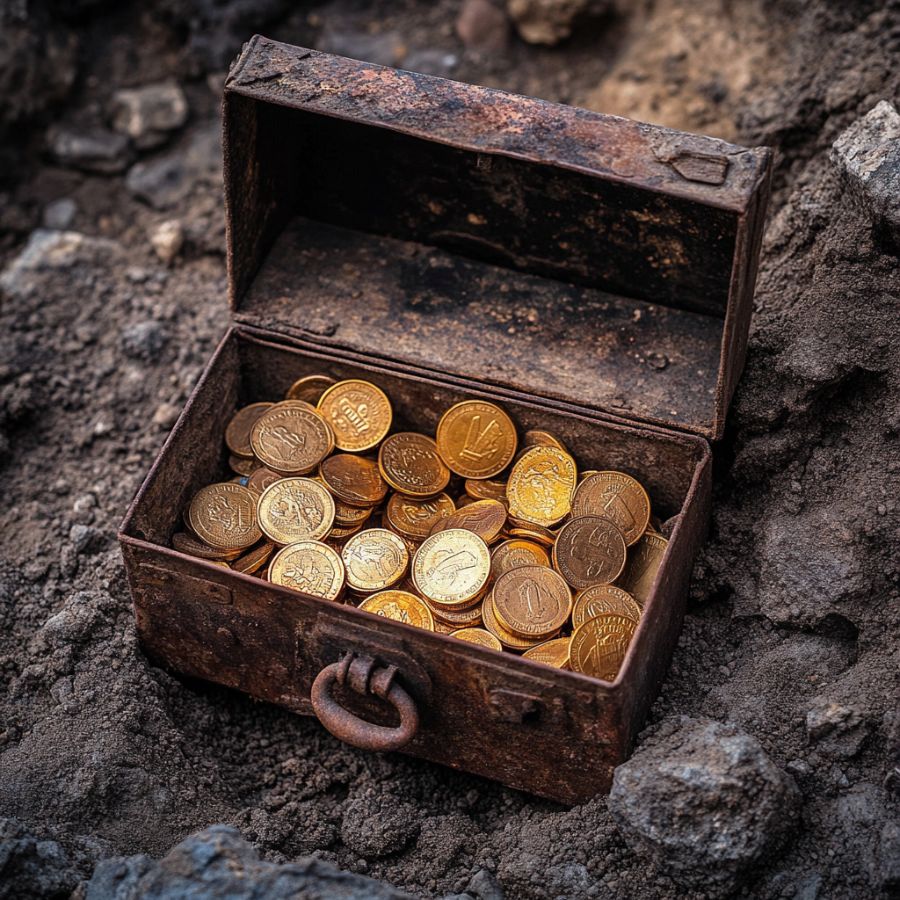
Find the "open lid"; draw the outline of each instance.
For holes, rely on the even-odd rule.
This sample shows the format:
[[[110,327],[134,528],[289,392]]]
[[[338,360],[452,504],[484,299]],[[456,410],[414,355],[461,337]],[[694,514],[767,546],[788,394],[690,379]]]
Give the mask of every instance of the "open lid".
[[[572,403],[624,417],[718,437],[743,362],[771,164],[771,153],[490,89],[363,63],[255,37],[248,43],[225,85],[225,176],[230,300],[235,320],[293,337]]]

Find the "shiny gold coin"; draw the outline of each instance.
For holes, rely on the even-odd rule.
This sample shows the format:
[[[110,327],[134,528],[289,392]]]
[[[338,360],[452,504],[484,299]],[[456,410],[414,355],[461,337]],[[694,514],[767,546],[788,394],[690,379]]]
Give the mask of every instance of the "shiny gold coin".
[[[454,625],[445,623],[435,618],[435,623],[434,632],[449,635],[459,629]]]
[[[327,541],[336,545],[341,545],[345,541],[362,530],[363,525],[346,526],[338,525],[334,525],[327,536]]]
[[[203,487],[192,499],[188,512],[188,520],[191,531],[202,541],[213,548],[229,550],[250,547],[260,539],[261,534],[256,511],[256,494],[245,487],[234,483],[219,483]]]
[[[496,405],[483,401],[470,400],[456,404],[443,415],[437,427],[436,438],[438,450],[444,461],[454,473],[466,478],[479,479],[493,477],[507,467],[515,455],[517,438],[514,424],[506,412]]]
[[[454,512],[456,508],[454,502],[447,494],[443,493],[428,499],[417,499],[394,493],[389,499],[385,512],[388,524],[402,536],[414,540],[424,540],[430,533],[435,524]]]
[[[250,442],[250,436],[252,428],[261,415],[274,405],[269,402],[261,402],[248,405],[238,410],[231,419],[226,427],[225,434],[225,442],[232,455],[252,459],[254,454]]]
[[[287,392],[285,400],[300,400],[315,406],[320,399],[324,391],[336,383],[335,379],[325,375],[310,375],[301,378],[294,382]]]
[[[569,662],[570,642],[570,637],[560,637],[544,642],[528,650],[523,654],[523,658],[542,663],[556,668],[563,669],[567,667]]]
[[[231,570],[229,563],[221,560],[208,560],[209,564]]]
[[[548,548],[553,546],[556,540],[557,533],[546,527],[510,516],[508,520],[508,526],[509,536],[536,542]]]
[[[583,589],[595,584],[611,584],[621,574],[626,562],[627,552],[624,538],[621,532],[611,520],[595,515],[587,515],[573,518],[562,527],[553,548],[553,564],[569,585],[577,589]]]
[[[284,477],[280,474],[264,466],[260,465],[248,476],[248,481],[246,486],[260,495],[268,486]]]
[[[485,597],[482,606],[482,615],[484,627],[499,640],[502,646],[508,649],[519,651],[527,650],[543,642],[542,638],[530,639],[519,636],[505,629],[497,619],[493,602],[493,591]]]
[[[640,483],[629,475],[615,471],[601,471],[584,480],[577,486],[572,502],[572,516],[595,515],[611,520],[622,533],[628,546],[636,543],[647,527],[650,519],[651,509],[649,497]]]
[[[299,541],[318,540],[328,535],[333,525],[335,510],[333,498],[322,485],[309,478],[298,477],[280,479],[272,484],[259,496],[257,507],[260,527],[269,539],[281,546]]]
[[[173,534],[172,545],[175,550],[196,557],[209,560],[228,560],[237,558],[242,553],[242,548],[230,549],[224,549],[214,548],[199,540],[189,533],[183,532]]]
[[[425,597],[435,602],[450,606],[462,606],[476,596],[486,585],[490,571],[490,554],[484,541],[472,532],[461,529],[451,529],[428,537],[421,546],[415,556],[412,569],[413,580],[419,592]]]
[[[378,464],[382,476],[392,488],[405,495],[420,498],[430,497],[444,490],[450,479],[450,471],[439,455],[434,440],[425,435],[413,432],[401,432],[388,437],[379,448]]]
[[[558,522],[570,513],[572,497],[577,478],[577,470],[574,460],[566,452],[554,447],[539,446],[531,449],[521,456],[513,468],[507,486],[510,513],[515,517],[547,527]]]
[[[494,543],[506,523],[507,513],[504,505],[495,500],[480,500],[467,505],[451,514],[434,525],[431,534],[452,529],[463,529],[473,532],[483,539],[488,544]]]
[[[231,567],[236,571],[246,574],[250,574],[257,571],[267,562],[274,550],[275,546],[273,542],[265,542],[248,551],[233,562]]]
[[[253,458],[247,458],[238,456],[231,454],[228,460],[229,467],[232,471],[241,476],[248,476],[260,466],[259,462]]]
[[[436,622],[441,622],[451,626],[455,629],[466,627],[474,627],[480,625],[482,620],[482,605],[483,595],[478,595],[474,604],[461,609],[453,608],[437,604],[423,597],[423,600],[432,612]]]
[[[576,596],[572,613],[572,628],[577,628],[589,619],[600,615],[609,614],[617,615],[633,619],[637,624],[641,616],[641,608],[631,596],[626,591],[612,585],[605,584],[591,586],[581,592]]]
[[[579,484],[583,482],[588,478],[594,475],[599,474],[599,470],[586,470],[579,472]]]
[[[363,506],[372,506],[381,502],[387,494],[388,485],[381,475],[378,465],[371,459],[347,453],[338,453],[323,460],[319,470],[319,475],[323,482],[336,497],[346,503]]]
[[[392,409],[389,399],[381,389],[368,382],[360,380],[339,381],[326,390],[318,402],[319,411],[332,428],[338,449],[351,452],[365,451],[378,445],[389,432],[392,420]]]
[[[492,552],[491,574],[495,581],[508,572],[516,568],[527,565],[537,565],[550,566],[550,559],[545,549],[535,542],[519,539],[509,539],[498,545]]]
[[[344,563],[348,585],[355,590],[369,592],[382,590],[399,582],[405,576],[409,563],[409,554],[406,546],[400,537],[385,529],[375,528],[361,531],[350,538],[344,546],[341,554]]]
[[[335,499],[335,518],[334,522],[335,526],[346,528],[349,527],[359,527],[363,525],[372,517],[373,507],[360,507],[345,503],[339,499]]]
[[[290,544],[279,551],[271,560],[268,572],[268,579],[273,583],[307,594],[327,600],[335,600],[339,597],[344,584],[344,568],[340,556],[331,548],[318,540],[305,540]]]
[[[474,479],[465,479],[464,488],[467,495],[475,500],[490,499],[499,501],[505,505],[507,504],[506,487],[506,482],[502,481],[486,479],[482,480]]]
[[[334,448],[334,437],[327,423],[317,413],[294,401],[286,401],[273,406],[262,414],[251,429],[250,442],[256,457],[268,468],[286,475],[302,475],[313,471]]]
[[[365,611],[409,625],[431,631],[435,631],[435,621],[430,610],[422,600],[413,594],[400,590],[385,590],[370,596],[361,603],[359,608]]]
[[[474,627],[467,627],[451,632],[451,636],[467,642],[477,644],[498,651],[502,651],[503,647],[498,638],[485,629]]]
[[[615,681],[631,640],[637,627],[635,622],[627,617],[606,614],[588,620],[574,631],[571,639],[570,652],[570,668],[574,671],[610,682]]]
[[[628,592],[642,606],[649,600],[650,594],[669,542],[662,535],[646,532],[630,550],[624,571],[618,580],[618,585]]]
[[[566,446],[555,436],[549,432],[537,429],[525,431],[522,442],[524,448],[530,448],[538,446],[554,447],[568,453]]]
[[[501,626],[508,631],[529,639],[550,637],[558,632],[568,619],[572,609],[571,593],[568,586],[558,573],[544,566],[524,566],[512,570],[499,578],[493,588],[493,606],[496,617]]]

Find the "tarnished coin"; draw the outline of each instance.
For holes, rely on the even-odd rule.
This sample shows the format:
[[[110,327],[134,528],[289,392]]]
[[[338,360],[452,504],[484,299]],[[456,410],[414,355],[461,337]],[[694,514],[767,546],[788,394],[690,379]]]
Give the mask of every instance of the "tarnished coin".
[[[482,595],[477,595],[474,604],[466,604],[461,608],[443,606],[423,597],[423,600],[432,612],[436,622],[440,622],[448,625],[455,629],[466,627],[476,627],[482,623]]]
[[[482,606],[482,615],[484,627],[499,640],[502,646],[508,649],[519,651],[527,650],[544,641],[542,638],[524,638],[509,631],[499,622],[496,616],[493,600],[493,591],[485,597]]]
[[[230,567],[234,570],[246,574],[251,574],[261,568],[269,559],[275,548],[274,543],[267,541],[251,549],[234,561]]]
[[[528,638],[548,637],[556,634],[568,619],[572,609],[571,593],[568,586],[558,573],[544,566],[523,566],[506,573],[495,583],[493,591],[493,603],[495,615],[503,628],[517,635]]]
[[[497,500],[505,505],[508,503],[506,493],[506,482],[502,481],[486,479],[481,480],[477,479],[466,479],[464,483],[464,488],[467,495],[475,500],[489,499]]]
[[[250,442],[256,457],[268,468],[286,475],[306,474],[314,470],[319,464],[334,448],[334,437],[327,423],[314,411],[293,401],[285,401],[272,407],[261,415],[251,429]]]
[[[199,490],[192,500],[188,510],[188,523],[191,530],[199,539],[214,548],[229,550],[250,547],[260,539],[261,533],[257,518],[256,505],[257,495],[246,487],[229,482],[209,485]]]
[[[574,671],[610,682],[615,680],[625,656],[637,624],[628,617],[606,614],[588,620],[573,632],[570,648],[570,668]]]
[[[395,493],[389,498],[385,512],[388,524],[401,535],[412,540],[424,540],[430,533],[435,524],[453,513],[456,508],[453,500],[445,493],[426,499],[416,499]]]
[[[320,399],[324,391],[336,383],[335,379],[325,375],[310,375],[301,378],[294,382],[287,392],[285,399],[290,400],[300,400],[315,406]]]
[[[451,529],[466,529],[478,535],[488,544],[494,543],[506,523],[507,513],[504,505],[495,500],[480,500],[466,505],[435,524],[432,529],[432,534]]]
[[[512,469],[507,487],[510,513],[516,517],[545,526],[560,522],[570,511],[572,497],[577,478],[577,470],[574,460],[566,452],[554,447],[539,446],[529,450],[521,456]]]
[[[268,578],[273,583],[328,600],[336,600],[340,595],[344,582],[344,569],[341,557],[331,548],[318,540],[304,540],[289,545],[283,548],[273,557],[268,570]]]
[[[450,408],[441,418],[436,431],[437,446],[441,456],[453,472],[466,478],[491,478],[509,465],[515,454],[517,443],[515,427],[511,419],[500,407],[488,402],[471,400],[459,403]]]
[[[570,642],[570,637],[560,637],[544,642],[528,650],[523,654],[524,658],[562,669],[567,667],[569,662]]]
[[[651,514],[650,499],[641,484],[629,475],[615,471],[601,471],[580,482],[577,487],[572,502],[572,516],[597,515],[610,519],[622,533],[628,546],[634,544],[646,530]]]
[[[333,525],[335,509],[332,497],[322,485],[309,478],[298,477],[280,479],[269,486],[259,497],[257,506],[260,527],[269,539],[280,545],[286,545],[297,541],[318,540],[328,535]]]
[[[338,499],[353,505],[372,506],[381,502],[387,493],[388,485],[382,477],[377,464],[371,459],[347,453],[337,453],[322,461],[319,471],[320,478]]]
[[[341,554],[344,563],[348,585],[355,590],[367,592],[380,591],[399,582],[405,576],[409,562],[409,553],[403,540],[392,532],[381,528],[374,528],[361,531],[351,537],[345,544]]]
[[[568,453],[568,450],[562,441],[548,431],[537,429],[525,431],[522,441],[523,448],[529,448],[539,446],[543,446],[554,447]]]
[[[402,590],[385,590],[368,597],[358,606],[362,610],[420,628],[431,631],[435,631],[435,622],[430,609],[419,597]]]
[[[572,628],[577,628],[589,619],[600,615],[609,614],[617,615],[633,619],[637,624],[641,616],[641,608],[627,592],[611,584],[594,585],[582,591],[576,596],[572,613]]]
[[[413,432],[402,432],[390,436],[379,447],[378,464],[383,478],[394,490],[409,496],[421,498],[430,497],[444,490],[450,479],[450,471],[441,458],[434,440],[425,435]]]
[[[595,584],[609,584],[619,577],[625,565],[627,553],[624,537],[621,532],[611,520],[594,514],[571,519],[561,528],[553,549],[553,563],[569,585],[577,589],[583,589]]]
[[[248,476],[256,469],[260,467],[259,462],[254,458],[250,458],[242,457],[231,454],[228,460],[229,468],[234,472],[240,476]]]
[[[531,541],[520,539],[510,539],[498,545],[492,552],[491,574],[495,581],[508,572],[520,567],[528,565],[537,565],[550,566],[549,556],[543,547]]]
[[[619,586],[630,593],[637,602],[642,606],[646,603],[668,545],[668,541],[660,535],[648,532],[644,534],[634,546],[629,550],[628,559],[623,572],[618,581]]]
[[[427,537],[416,554],[412,568],[413,580],[419,592],[431,601],[450,606],[464,605],[478,594],[486,584],[490,573],[490,556],[488,548],[484,541],[472,532],[461,529],[452,529]]]
[[[495,636],[485,629],[474,627],[468,627],[451,632],[451,636],[470,643],[474,643],[498,651],[502,651],[503,647],[499,640]]]
[[[265,466],[259,466],[250,473],[247,479],[247,486],[252,491],[256,491],[257,494],[261,494],[269,485],[274,483],[285,476],[278,472],[274,472]]]
[[[510,537],[520,538],[538,543],[549,548],[553,546],[556,540],[557,533],[546,527],[510,516],[508,520],[508,529]]]
[[[336,447],[342,451],[359,452],[374,448],[388,434],[392,420],[392,409],[389,399],[382,390],[369,382],[354,379],[337,382],[325,391],[318,403],[318,409],[334,431]]]
[[[250,436],[252,428],[261,415],[275,404],[268,402],[257,402],[239,409],[230,420],[225,431],[225,442],[230,452],[236,456],[251,459],[254,455],[250,441]]]
[[[172,535],[172,547],[180,552],[200,558],[210,560],[228,560],[237,558],[241,553],[243,548],[225,549],[213,548],[186,532],[179,532]]]

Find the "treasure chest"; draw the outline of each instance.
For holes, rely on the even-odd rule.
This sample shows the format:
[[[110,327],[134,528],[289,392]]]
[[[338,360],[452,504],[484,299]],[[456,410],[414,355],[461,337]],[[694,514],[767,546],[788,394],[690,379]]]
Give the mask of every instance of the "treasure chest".
[[[626,758],[669,663],[681,627],[692,564],[707,527],[711,487],[711,442],[719,437],[744,360],[771,166],[770,152],[476,86],[359,62],[255,37],[247,44],[228,76],[224,97],[224,146],[229,298],[233,319],[124,519],[120,538],[142,646],[162,665],[319,719],[335,735],[364,750],[398,750],[559,801],[575,804],[609,788],[614,767]],[[295,379],[315,373],[376,383],[391,397],[396,425],[433,434],[441,412],[463,399],[482,399],[502,405],[520,429],[546,429],[559,437],[586,468],[628,471],[647,488],[667,540],[645,579],[643,615],[615,682],[608,682],[409,626],[294,591],[171,549],[183,509],[198,488],[227,476],[224,427],[239,406],[283,396]]]

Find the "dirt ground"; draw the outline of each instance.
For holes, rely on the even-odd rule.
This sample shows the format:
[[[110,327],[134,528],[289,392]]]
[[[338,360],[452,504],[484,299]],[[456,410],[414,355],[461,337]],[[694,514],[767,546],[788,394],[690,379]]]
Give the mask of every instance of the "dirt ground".
[[[531,46],[510,33],[500,49],[467,48],[455,31],[458,2],[314,3],[154,0],[134,7],[87,0],[33,4],[23,0],[0,8],[0,335],[0,814],[65,850],[56,888],[0,887],[0,896],[67,895],[104,857],[146,853],[158,858],[188,834],[215,822],[234,824],[265,858],[280,863],[309,853],[426,898],[464,891],[483,897],[682,897],[729,893],[758,897],[865,897],[900,891],[898,817],[900,786],[900,602],[900,291],[897,252],[848,197],[828,152],[838,135],[879,101],[900,98],[900,4],[882,2],[667,0],[593,5],[559,46]],[[690,609],[674,661],[638,749],[661,738],[683,716],[731,723],[753,738],[799,789],[800,819],[781,849],[766,852],[726,886],[651,864],[616,824],[605,796],[570,810],[400,755],[371,756],[342,746],[315,723],[213,686],[181,680],[149,664],[137,645],[115,528],[227,322],[217,114],[227,63],[255,30],[283,40],[778,149],[747,364],[723,441],[717,446],[712,533],[694,571]],[[114,91],[164,79],[181,84],[189,110],[188,120],[156,148],[104,147],[109,173],[87,171],[53,149],[54,131],[105,128]],[[184,246],[166,265],[148,237],[160,223],[177,220]],[[133,164],[150,166],[141,190]]]

